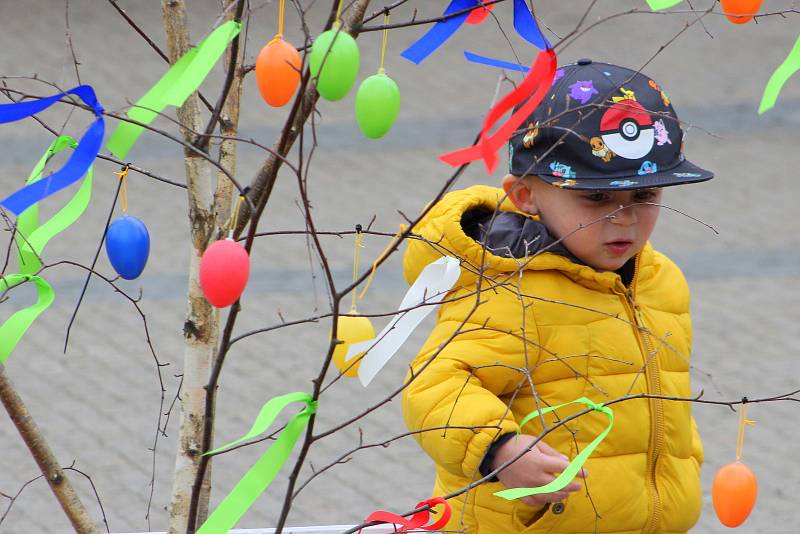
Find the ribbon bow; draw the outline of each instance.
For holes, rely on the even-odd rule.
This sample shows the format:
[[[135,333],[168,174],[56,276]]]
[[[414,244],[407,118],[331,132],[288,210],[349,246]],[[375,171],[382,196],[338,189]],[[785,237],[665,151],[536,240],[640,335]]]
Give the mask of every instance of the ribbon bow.
[[[409,518],[385,511],[381,510],[374,512],[367,517],[365,522],[379,521],[385,523],[390,523],[401,527],[395,531],[400,533],[415,530],[420,530],[434,531],[439,530],[446,526],[452,514],[452,510],[449,504],[443,497],[437,497],[417,503],[416,509],[426,506],[432,508],[438,504],[442,504],[444,507],[441,517],[435,522],[429,525],[430,515],[429,509],[423,510],[415,513]]]

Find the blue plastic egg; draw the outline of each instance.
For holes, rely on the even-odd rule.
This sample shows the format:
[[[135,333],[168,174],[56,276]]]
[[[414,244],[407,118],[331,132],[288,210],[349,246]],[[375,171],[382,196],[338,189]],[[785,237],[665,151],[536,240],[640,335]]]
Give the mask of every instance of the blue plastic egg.
[[[137,278],[142,272],[146,264],[149,255],[150,241],[149,234],[145,225],[140,219],[126,214],[110,223],[106,237],[106,251],[110,262],[117,273],[123,278],[129,280]]]

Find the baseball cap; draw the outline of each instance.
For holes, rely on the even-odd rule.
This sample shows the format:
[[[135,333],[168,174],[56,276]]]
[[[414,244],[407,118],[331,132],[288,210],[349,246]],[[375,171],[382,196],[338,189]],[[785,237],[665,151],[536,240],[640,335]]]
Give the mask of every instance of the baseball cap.
[[[610,64],[581,59],[576,63],[558,69],[551,88],[541,103],[509,141],[509,172],[515,176],[536,175],[545,181],[561,187],[573,189],[620,190],[660,187],[705,181],[713,178],[713,173],[697,166],[685,159],[683,152],[684,132],[667,95],[655,81],[637,71]]]

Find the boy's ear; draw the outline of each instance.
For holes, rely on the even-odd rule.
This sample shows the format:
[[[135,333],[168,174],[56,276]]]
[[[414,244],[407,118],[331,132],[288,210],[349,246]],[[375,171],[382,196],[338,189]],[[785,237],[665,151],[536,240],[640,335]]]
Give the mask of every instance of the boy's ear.
[[[533,215],[538,214],[538,207],[532,187],[529,180],[523,177],[518,177],[507,173],[502,180],[502,186],[507,195],[508,199],[515,205],[518,210]]]

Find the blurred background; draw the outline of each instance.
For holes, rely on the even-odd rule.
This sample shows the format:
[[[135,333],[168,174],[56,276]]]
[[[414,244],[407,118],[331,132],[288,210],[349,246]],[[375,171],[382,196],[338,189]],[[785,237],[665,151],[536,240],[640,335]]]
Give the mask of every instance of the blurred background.
[[[668,190],[663,202],[704,223],[665,209],[652,242],[682,266],[691,286],[694,324],[693,389],[711,399],[772,396],[798,389],[800,382],[800,223],[797,206],[800,195],[800,76],[788,81],[774,109],[759,117],[756,111],[766,82],[791,49],[800,31],[800,13],[764,17],[743,26],[730,24],[717,7],[700,21],[686,1],[668,13],[650,14],[644,0],[596,1],[577,39],[558,53],[561,65],[585,57],[643,69],[665,89],[687,130],[686,157],[717,174],[711,182]],[[152,454],[161,399],[158,371],[147,344],[141,318],[131,304],[105,284],[93,280],[73,326],[65,355],[65,334],[86,274],[81,269],[62,265],[45,271],[57,294],[55,303],[38,319],[7,362],[5,368],[62,462],[91,476],[112,532],[165,530],[177,434],[177,411]],[[400,86],[403,106],[394,129],[380,141],[363,138],[354,119],[353,94],[338,103],[320,102],[316,125],[317,147],[310,162],[309,188],[318,230],[348,231],[358,224],[393,233],[404,218],[417,215],[452,173],[436,156],[471,143],[496,92],[500,70],[465,62],[462,51],[530,64],[538,51],[513,33],[511,2],[502,3],[482,26],[466,26],[426,61],[416,66],[398,54],[426,31],[420,26],[390,31],[385,70]],[[72,37],[81,83],[93,85],[104,108],[121,112],[158,80],[168,66],[105,0],[0,0],[0,75],[38,77],[68,88],[78,84],[67,37]],[[161,368],[167,407],[175,397],[182,367],[188,239],[185,190],[132,173],[129,177],[129,213],[146,221],[152,239],[149,263],[141,279],[120,284],[141,302]],[[355,524],[376,509],[405,511],[431,494],[433,466],[411,439],[403,439],[386,448],[366,449],[315,479],[298,495],[288,525]],[[246,432],[261,405],[276,394],[309,390],[326,350],[329,324],[324,320],[248,338],[234,346],[222,375],[215,442],[229,442]],[[251,275],[235,334],[328,312],[325,280],[303,236],[261,237],[254,246]],[[747,430],[744,459],[758,475],[761,495],[742,532],[797,533],[796,499],[800,486],[796,403],[751,404],[748,416],[758,424]],[[341,381],[321,398],[317,429],[329,429],[395,389],[431,325],[427,320],[367,390],[354,380]],[[92,203],[80,221],[50,242],[44,261],[69,260],[89,265],[97,249],[116,186],[116,165],[97,161]],[[734,460],[738,415],[724,406],[693,406],[705,444],[704,511],[695,533],[723,533],[711,506],[710,483],[717,468]],[[53,137],[33,119],[0,126],[2,197],[19,188]],[[381,442],[405,431],[398,402],[392,401],[359,423],[316,444],[309,458],[317,470],[359,443]],[[67,532],[71,528],[41,478],[22,490],[0,527],[2,533]],[[0,492],[12,496],[40,473],[9,419],[0,416]],[[251,74],[245,79],[240,134],[271,147],[289,111],[264,105]],[[146,132],[127,158],[136,165],[183,183],[182,148]],[[263,218],[260,231],[304,229],[295,177],[282,171]],[[359,308],[364,313],[387,313],[396,308],[406,289],[398,254],[381,269]],[[574,30],[590,2],[542,0],[533,3],[552,42]],[[267,447],[265,443],[214,459],[214,507]],[[245,33],[247,64],[277,31],[278,2],[253,0]],[[238,524],[241,529],[274,526],[286,487],[284,472]],[[158,45],[166,50],[160,3],[123,0],[117,2]],[[353,239],[333,236],[322,241],[338,284],[347,283],[352,267]],[[94,118],[63,104],[39,115],[48,124],[77,138]],[[188,5],[194,44],[216,24],[221,8],[216,0],[196,0]],[[361,80],[377,71],[380,58],[380,31],[360,35]],[[439,16],[448,2],[410,1],[392,13],[392,22]],[[263,150],[242,144],[236,178],[249,183],[265,159]],[[302,1],[311,35],[319,34],[331,3]],[[458,180],[457,188],[479,183],[499,184],[503,166],[492,176],[476,163]],[[85,504],[98,521],[102,513],[87,478],[69,473]],[[287,1],[285,38],[297,45],[304,41],[297,10]],[[19,290],[0,306],[0,321],[31,302],[35,294]],[[369,265],[388,243],[388,238],[367,236],[361,266]],[[53,92],[41,83],[7,78],[7,86],[44,96]],[[215,102],[224,72],[219,64],[200,90]],[[766,0],[762,12],[797,9],[797,2]],[[47,200],[45,212],[61,207],[65,194]],[[163,117],[153,124],[177,134],[177,128]],[[114,274],[103,252],[97,269]],[[714,1],[694,0],[695,10],[707,10]],[[367,13],[379,12],[386,0],[371,3]],[[11,500],[0,497],[0,516]]]

